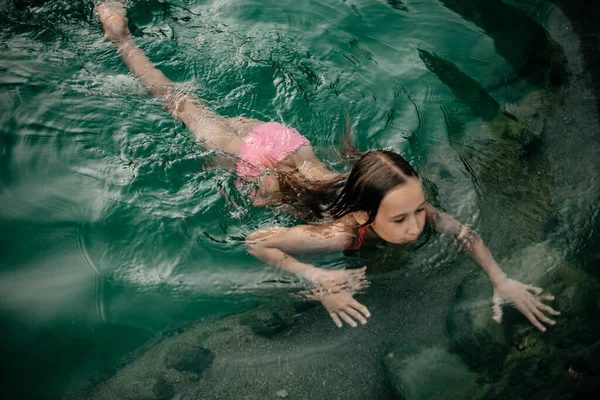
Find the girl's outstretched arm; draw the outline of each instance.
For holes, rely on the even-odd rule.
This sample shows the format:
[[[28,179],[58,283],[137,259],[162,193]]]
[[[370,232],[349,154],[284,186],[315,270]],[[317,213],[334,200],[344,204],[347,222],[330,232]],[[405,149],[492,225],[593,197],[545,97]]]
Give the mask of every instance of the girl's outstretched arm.
[[[133,74],[144,82],[150,93],[164,101],[169,112],[177,119],[183,122],[205,148],[220,150],[237,155],[240,150],[240,139],[233,133],[234,129],[221,117],[202,104],[176,88],[175,84],[162,73],[133,41],[128,28],[124,5],[117,0],[111,1],[100,1],[96,8],[100,21],[103,25],[105,37],[114,43],[120,56]]]
[[[117,1],[107,1],[98,3],[96,8],[100,21],[103,25],[106,39],[110,40],[117,48],[119,54],[132,73],[142,80],[152,94],[168,102],[176,100],[169,98],[176,95],[174,88],[174,83],[165,76],[161,71],[157,69],[141,49],[136,46],[131,37],[127,24],[124,5]]]
[[[543,332],[547,329],[539,322],[541,321],[553,326],[555,322],[546,316],[543,312],[553,315],[561,314],[543,303],[542,300],[549,301],[555,299],[551,294],[541,295],[543,289],[526,285],[508,278],[497,264],[492,255],[477,232],[462,224],[447,213],[441,212],[427,202],[425,207],[428,220],[436,230],[442,233],[450,233],[456,236],[463,247],[471,257],[487,274],[494,287],[493,302],[494,320],[500,324],[502,317],[502,311],[501,306],[504,301],[510,302],[529,319],[531,323]]]
[[[263,261],[307,280],[316,285],[317,289],[310,291],[309,297],[321,301],[338,327],[342,326],[341,319],[353,327],[357,326],[356,320],[363,324],[367,322],[365,317],[371,317],[367,308],[353,299],[351,292],[361,289],[366,283],[364,277],[365,268],[350,270],[327,270],[303,263],[294,258],[289,254],[342,251],[350,247],[353,236],[345,232],[342,225],[334,225],[316,226],[303,225],[290,228],[277,227],[259,230],[246,238],[247,249],[250,254]]]

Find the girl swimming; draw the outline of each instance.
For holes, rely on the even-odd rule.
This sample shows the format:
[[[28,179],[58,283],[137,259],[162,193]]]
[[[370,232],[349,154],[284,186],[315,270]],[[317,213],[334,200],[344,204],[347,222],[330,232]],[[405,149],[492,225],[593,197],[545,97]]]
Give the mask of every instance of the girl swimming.
[[[162,100],[173,117],[183,122],[203,147],[232,155],[237,159],[236,172],[241,179],[254,183],[260,188],[253,196],[255,204],[282,202],[288,204],[294,212],[310,224],[291,227],[274,227],[253,232],[246,239],[248,252],[260,260],[303,278],[316,286],[311,295],[322,303],[337,326],[342,328],[342,320],[352,327],[366,323],[370,315],[368,309],[353,298],[352,293],[364,286],[365,268],[350,270],[328,270],[300,262],[291,254],[341,251],[356,249],[382,240],[394,244],[407,244],[416,241],[428,223],[438,232],[454,234],[471,257],[488,276],[494,288],[493,300],[494,320],[501,323],[503,302],[509,302],[519,310],[541,331],[547,330],[541,322],[551,325],[556,323],[545,314],[556,315],[560,313],[541,302],[555,299],[551,294],[542,294],[542,289],[526,285],[508,278],[502,271],[477,233],[428,203],[416,171],[399,155],[390,151],[376,150],[356,155],[358,159],[348,175],[343,175],[330,170],[315,156],[309,141],[296,130],[276,122],[266,122],[241,117],[225,118],[215,113],[200,102],[176,89],[174,83],[164,76],[133,42],[127,27],[124,4],[116,2],[100,2],[96,8],[107,39],[114,43],[119,54],[132,73],[144,82],[150,93]]]

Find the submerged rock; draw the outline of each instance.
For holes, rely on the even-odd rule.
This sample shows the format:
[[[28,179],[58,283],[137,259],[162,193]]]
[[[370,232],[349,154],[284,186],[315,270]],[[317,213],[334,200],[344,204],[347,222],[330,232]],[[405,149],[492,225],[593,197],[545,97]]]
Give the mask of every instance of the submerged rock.
[[[600,385],[600,342],[587,345],[579,343],[572,343],[564,347],[560,347],[560,341],[566,332],[557,332],[554,338],[547,336],[533,347],[512,353],[508,358],[500,380],[496,381],[490,391],[490,397],[496,398],[561,399],[582,398],[596,398]],[[591,326],[584,323],[584,329],[594,331],[598,337],[598,326]]]
[[[511,132],[506,134],[510,137],[517,138],[522,138],[523,144],[528,144],[540,139],[546,123],[548,108],[545,103],[549,101],[548,94],[540,90],[536,90],[529,93],[517,102],[503,105],[501,113],[508,118],[506,129]]]
[[[563,260],[547,246],[541,244],[528,248],[502,263],[508,275],[524,283],[538,285],[556,297],[551,306],[562,313],[556,317],[557,324],[551,327],[544,333],[539,332],[523,315],[510,306],[504,307],[502,324],[496,324],[492,319],[491,301],[492,289],[486,277],[481,273],[469,276],[460,284],[456,303],[450,308],[447,319],[448,329],[456,351],[470,367],[484,374],[485,379],[494,382],[489,393],[490,398],[569,398],[576,393],[581,397],[587,397],[600,387],[597,377],[600,373],[600,365],[594,357],[598,354],[600,331],[600,305],[596,296],[600,291],[600,282],[579,269]]]
[[[479,290],[483,285],[490,286],[484,279],[466,279],[459,287],[457,291],[457,300],[451,307],[447,316],[447,329],[457,352],[469,366],[478,371],[494,374],[498,373],[510,349],[502,328],[492,320],[492,312],[491,303],[492,291],[491,287],[483,292]]]
[[[121,387],[117,394],[117,397],[128,400],[167,400],[172,398],[176,394],[174,386],[162,375],[156,374],[130,382],[126,385],[121,386]],[[109,395],[112,397],[113,394]]]
[[[240,318],[240,323],[243,325],[249,326],[253,333],[264,338],[271,338],[286,331],[289,327],[293,325],[293,320],[291,319],[284,320],[279,313],[271,312],[258,312],[256,313],[250,313]]]
[[[566,365],[568,374],[574,378],[573,386],[575,386],[575,390],[583,395],[592,395],[597,394],[600,389],[600,340],[592,345],[573,354],[568,359]]]
[[[530,147],[539,140],[546,123],[548,94],[541,90],[532,91],[515,103],[501,106],[481,84],[465,73],[455,64],[435,54],[422,49],[418,49],[419,56],[427,68],[439,78],[441,82],[448,86],[456,97],[460,101],[471,109],[473,113],[485,121],[495,136],[509,138],[518,142],[525,148]],[[457,130],[449,127],[449,132]]]
[[[523,325],[528,331],[531,327],[528,321],[518,311],[508,306],[503,307],[503,324],[498,324],[492,319],[493,315],[492,307],[493,287],[484,272],[478,271],[464,279],[458,288],[456,300],[449,310],[447,317],[447,324],[448,332],[456,348],[457,353],[474,369],[494,375],[499,373],[512,344],[513,331],[517,330]],[[504,260],[500,264],[509,277],[526,284],[531,284],[544,287],[548,272],[561,268],[569,268],[565,265],[560,263],[552,250],[541,243],[527,248],[514,254],[511,258]]]
[[[471,368],[477,371],[491,375],[499,374],[511,347],[506,332],[506,328],[510,323],[506,315],[508,310],[504,310],[504,324],[498,324],[493,320],[492,299],[493,289],[486,277],[467,277],[460,285],[457,291],[457,300],[450,308],[447,315],[447,328],[455,350]]]
[[[165,363],[166,367],[181,372],[186,372],[200,375],[213,364],[214,354],[209,350],[203,347],[187,342],[175,342],[170,348],[165,358]]]
[[[470,370],[459,356],[438,345],[432,345],[413,343],[406,346],[402,346],[387,354],[383,361],[385,374],[396,398],[409,400],[414,399],[459,399],[470,398],[480,390],[477,383],[478,375]]]

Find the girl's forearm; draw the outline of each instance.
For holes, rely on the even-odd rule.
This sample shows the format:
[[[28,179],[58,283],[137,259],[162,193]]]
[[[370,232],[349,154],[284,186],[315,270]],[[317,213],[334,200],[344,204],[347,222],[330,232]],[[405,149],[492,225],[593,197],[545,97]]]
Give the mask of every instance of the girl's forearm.
[[[479,265],[488,276],[491,282],[495,285],[506,279],[506,276],[497,264],[488,248],[485,245],[479,234],[475,231],[463,225],[449,214],[441,212],[430,204],[426,204],[426,209],[428,217],[435,229],[442,233],[449,233],[455,235],[459,241],[461,241],[464,247],[468,252],[473,261]]]
[[[248,244],[247,247],[249,253],[253,256],[266,263],[279,268],[287,272],[289,272],[309,281],[313,281],[314,272],[318,269],[316,267],[309,264],[302,263],[288,254],[274,247],[264,247],[260,245],[252,244]]]
[[[486,247],[481,238],[477,236],[469,249],[469,254],[473,261],[477,263],[488,276],[491,282],[496,285],[504,281],[507,277],[497,264],[488,248]]]
[[[174,86],[173,82],[166,77],[161,71],[157,69],[154,65],[141,49],[137,47],[129,35],[115,42],[119,54],[132,73],[143,81],[152,94],[164,100],[169,100],[168,96],[172,95]]]

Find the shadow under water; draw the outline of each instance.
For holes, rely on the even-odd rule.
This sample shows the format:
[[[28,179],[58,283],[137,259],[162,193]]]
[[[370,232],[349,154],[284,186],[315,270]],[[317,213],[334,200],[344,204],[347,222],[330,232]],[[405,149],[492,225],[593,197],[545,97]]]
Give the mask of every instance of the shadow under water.
[[[528,13],[516,6],[508,4],[501,0],[491,0],[483,2],[475,2],[468,0],[438,0],[451,10],[459,14],[465,19],[481,27],[494,42],[495,50],[511,64],[515,71],[515,76],[502,83],[504,85],[519,79],[526,79],[540,87],[545,87],[548,83],[555,86],[559,86],[568,83],[568,75],[567,64],[562,48],[549,34],[546,29],[536,22]],[[532,38],[529,40],[523,40],[519,38]]]

